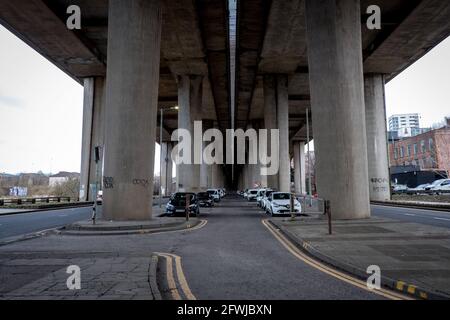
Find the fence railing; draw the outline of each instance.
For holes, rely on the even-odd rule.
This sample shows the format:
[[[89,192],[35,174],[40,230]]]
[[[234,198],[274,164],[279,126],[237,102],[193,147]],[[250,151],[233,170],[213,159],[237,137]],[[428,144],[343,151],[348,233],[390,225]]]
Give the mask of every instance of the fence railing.
[[[392,191],[392,194],[395,195],[400,195],[404,194],[409,195],[437,195],[435,194],[444,195],[450,195],[450,190],[400,190],[396,191]]]
[[[0,199],[0,206],[11,205],[33,204],[40,203],[57,203],[64,202],[79,201],[79,199],[77,198],[65,197],[37,197],[35,198],[14,198]]]

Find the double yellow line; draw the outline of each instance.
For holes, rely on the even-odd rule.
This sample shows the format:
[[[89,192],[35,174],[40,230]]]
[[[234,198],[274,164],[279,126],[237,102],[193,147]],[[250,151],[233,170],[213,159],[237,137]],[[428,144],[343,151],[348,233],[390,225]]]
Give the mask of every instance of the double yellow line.
[[[388,299],[397,300],[414,300],[411,298],[403,295],[381,288],[380,290],[374,289],[369,289],[364,281],[357,279],[347,274],[338,271],[310,257],[304,253],[299,249],[290,241],[277,229],[270,224],[266,218],[261,222],[283,246],[293,255],[300,260],[313,267],[333,277],[367,291],[384,297]]]
[[[170,291],[171,295],[174,300],[183,300],[181,299],[190,300],[196,300],[196,298],[191,291],[188,284],[183,271],[181,261],[181,257],[173,254],[165,253],[154,253],[157,255],[165,259],[166,261],[166,276],[168,288]],[[179,287],[183,295],[180,294]],[[175,280],[174,273],[177,275]]]

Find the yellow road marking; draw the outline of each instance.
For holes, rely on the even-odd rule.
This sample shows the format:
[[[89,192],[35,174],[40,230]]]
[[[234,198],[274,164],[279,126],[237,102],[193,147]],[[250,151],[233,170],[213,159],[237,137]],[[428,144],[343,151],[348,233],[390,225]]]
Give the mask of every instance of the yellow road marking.
[[[367,291],[373,293],[377,294],[389,299],[398,300],[413,300],[412,298],[402,295],[383,289],[378,290],[374,289],[370,290],[365,282],[354,278],[346,274],[331,268],[326,265],[315,260],[311,258],[302,252],[296,247],[288,240],[281,233],[268,223],[267,218],[261,221],[263,224],[282,245],[292,254],[299,259],[311,266],[325,273],[345,282]]]
[[[184,274],[181,263],[181,257],[173,254],[168,254],[170,255],[175,259],[176,265],[177,277],[184,294],[188,300],[196,300],[196,298],[192,293],[189,287]]]
[[[151,233],[147,233],[150,235],[164,234],[171,233],[181,232],[192,231],[197,230],[202,228],[206,225],[208,221],[206,220],[201,220],[201,222],[197,225],[195,227],[182,229],[179,230],[163,231]]]
[[[181,300],[181,297],[176,286],[175,280],[173,276],[172,261],[172,257],[165,254],[158,254],[159,256],[163,256],[166,260],[166,273],[168,285],[169,289],[174,300]]]

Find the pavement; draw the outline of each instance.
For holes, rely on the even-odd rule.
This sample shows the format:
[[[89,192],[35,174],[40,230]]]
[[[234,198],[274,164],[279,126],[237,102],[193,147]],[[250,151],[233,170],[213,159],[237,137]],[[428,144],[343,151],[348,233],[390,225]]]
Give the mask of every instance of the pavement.
[[[270,219],[276,226],[312,256],[343,270],[354,274],[366,276],[366,269],[373,264],[380,267],[382,276],[385,277],[386,285],[404,292],[410,291],[418,297],[427,298],[450,298],[450,229],[421,223],[409,222],[377,217],[365,220],[353,221],[334,221],[332,225],[333,235],[328,235],[328,222],[323,217],[300,218],[293,222],[288,219],[278,218]]]
[[[81,236],[65,234],[45,233],[31,239],[0,246],[0,299],[159,299],[239,299],[243,300],[258,299],[262,300],[277,299],[285,300],[312,299],[343,300],[371,300],[405,298],[385,291],[371,291],[365,286],[365,282],[352,279],[303,257],[301,252],[282,240],[265,222],[268,217],[253,204],[231,195],[212,208],[202,208],[200,217],[201,223],[193,228],[144,234],[100,235]],[[66,271],[70,265],[79,265],[81,272],[81,290],[69,290],[66,285],[69,275]],[[423,265],[437,257],[437,253],[429,254],[432,250],[424,248]],[[434,244],[433,250],[443,250],[445,258],[448,246]],[[389,257],[388,251],[375,257]],[[370,237],[375,230],[366,231],[366,237]],[[440,273],[445,277],[448,272],[448,267]],[[406,262],[402,265],[408,270],[412,267]],[[153,283],[157,285],[161,293],[155,292]],[[392,228],[402,223],[394,222]],[[156,267],[154,257],[159,257]],[[422,243],[417,237],[414,243]],[[382,252],[371,248],[372,252]]]

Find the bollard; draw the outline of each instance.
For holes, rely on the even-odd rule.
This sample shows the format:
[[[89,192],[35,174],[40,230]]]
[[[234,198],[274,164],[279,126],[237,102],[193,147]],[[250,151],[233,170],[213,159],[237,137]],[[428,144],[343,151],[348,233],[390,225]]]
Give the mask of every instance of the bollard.
[[[186,221],[189,221],[189,213],[190,199],[190,195],[188,194],[186,194],[186,210],[185,208],[186,214]]]
[[[295,198],[295,194],[293,193],[291,193],[290,198],[290,206],[291,216],[291,220],[295,220],[295,215],[296,217],[295,212],[294,206],[295,200],[294,202]]]
[[[332,233],[332,229],[331,214],[330,201],[328,200],[324,200],[324,206],[325,214],[327,215],[328,221],[328,232],[330,236]]]

